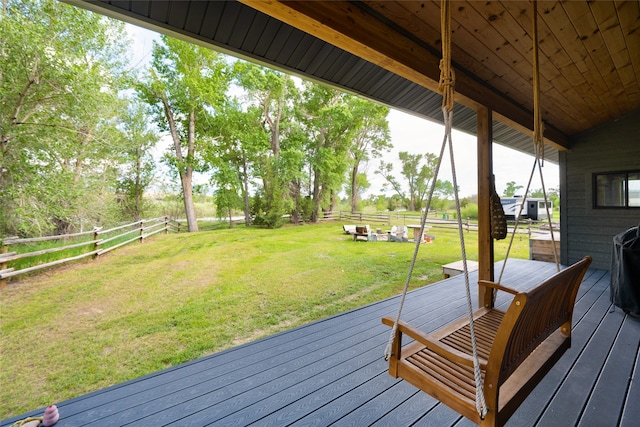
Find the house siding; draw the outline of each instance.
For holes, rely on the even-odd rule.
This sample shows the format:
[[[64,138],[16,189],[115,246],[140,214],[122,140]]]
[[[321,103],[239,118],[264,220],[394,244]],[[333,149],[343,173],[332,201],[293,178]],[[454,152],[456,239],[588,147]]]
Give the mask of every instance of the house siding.
[[[617,234],[640,224],[640,208],[620,209],[593,208],[593,191],[592,182],[594,173],[633,170],[640,170],[640,109],[618,120],[598,127],[571,138],[571,149],[560,153],[561,221],[561,260],[563,264],[570,264],[577,261],[587,254],[593,256],[593,267],[609,270],[611,261],[612,238]]]

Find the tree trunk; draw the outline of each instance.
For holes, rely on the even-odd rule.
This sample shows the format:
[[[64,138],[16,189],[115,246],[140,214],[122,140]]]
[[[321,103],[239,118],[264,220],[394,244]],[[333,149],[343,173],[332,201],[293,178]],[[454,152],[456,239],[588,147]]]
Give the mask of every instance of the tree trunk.
[[[197,232],[198,230],[197,220],[195,210],[195,206],[193,198],[192,187],[192,175],[193,173],[192,168],[187,167],[184,173],[180,174],[182,186],[185,211],[187,222],[189,232]]]
[[[359,163],[355,163],[352,169],[351,178],[351,213],[356,213],[357,211],[358,194],[357,187],[358,164]]]
[[[188,232],[197,232],[198,228],[192,191],[192,178],[193,170],[191,166],[186,163],[183,155],[180,137],[177,130],[173,113],[167,98],[162,93],[162,99],[174,146],[178,163],[178,168],[181,180],[185,210],[188,227]],[[187,157],[189,160],[192,156],[195,145],[195,116],[192,109],[189,116],[188,150]]]
[[[136,167],[134,192],[134,217],[136,221],[141,219],[142,198],[143,194],[141,181],[142,167],[142,153],[139,147],[136,151]]]
[[[290,184],[290,193],[294,203],[294,207],[291,213],[291,222],[295,224],[299,224],[301,220],[300,209],[299,211],[300,195],[300,187],[299,182],[293,180]]]
[[[243,149],[242,156],[242,169],[243,196],[244,208],[245,226],[251,225],[251,218],[249,198],[248,167],[246,157],[244,150]]]
[[[230,206],[228,209],[229,225],[229,227],[227,228],[231,229],[233,228],[233,224],[232,209]]]
[[[320,195],[321,191],[320,184],[320,173],[318,168],[314,168],[314,172],[313,174],[314,178],[313,187],[313,194],[314,208],[311,214],[311,218],[310,219],[312,223],[317,223],[319,219],[319,213],[321,204]]]

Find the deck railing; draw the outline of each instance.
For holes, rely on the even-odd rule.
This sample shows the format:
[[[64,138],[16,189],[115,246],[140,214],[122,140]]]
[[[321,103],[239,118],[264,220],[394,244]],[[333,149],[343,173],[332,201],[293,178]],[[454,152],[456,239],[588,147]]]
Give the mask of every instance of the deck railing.
[[[166,217],[161,217],[150,219],[145,219],[104,230],[98,226],[90,231],[69,234],[29,238],[8,237],[3,239],[0,251],[0,288],[4,288],[9,278],[35,271],[90,257],[96,257],[133,242],[143,240],[161,232],[179,231],[180,224]],[[43,249],[43,245],[48,246],[46,242],[51,242],[51,246]],[[38,250],[31,250],[34,244],[38,246]],[[12,247],[16,247],[16,251],[11,251]]]

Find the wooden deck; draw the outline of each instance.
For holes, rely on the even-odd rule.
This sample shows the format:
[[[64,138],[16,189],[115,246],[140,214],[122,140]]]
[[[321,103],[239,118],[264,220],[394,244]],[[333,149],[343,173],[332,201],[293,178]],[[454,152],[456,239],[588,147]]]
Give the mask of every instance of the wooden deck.
[[[464,426],[472,424],[441,404],[402,381],[389,376],[382,356],[390,330],[381,324],[380,317],[395,314],[399,305],[396,297],[294,329],[58,404],[62,419],[55,426],[203,426],[207,425],[240,426],[253,424],[261,426],[305,425],[377,426]],[[507,426],[638,426],[640,418],[640,320],[627,316],[609,303],[609,276],[607,271],[591,269],[587,274],[579,292],[574,314],[573,345],[512,417]],[[402,318],[428,332],[466,313],[463,277],[457,276],[412,292],[407,298]],[[522,289],[529,287],[556,271],[553,263],[512,259],[507,266],[502,284]],[[3,427],[29,415],[42,415],[43,408],[0,423]],[[498,294],[497,305],[504,305],[509,296],[504,292]],[[469,276],[475,282],[476,272]]]

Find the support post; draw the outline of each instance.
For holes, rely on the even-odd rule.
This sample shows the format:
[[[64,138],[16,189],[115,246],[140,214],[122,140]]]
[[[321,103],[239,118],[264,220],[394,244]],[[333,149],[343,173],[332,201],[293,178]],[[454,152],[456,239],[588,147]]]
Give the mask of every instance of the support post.
[[[490,199],[493,188],[492,145],[492,111],[484,106],[477,111],[477,134],[478,190],[478,259],[479,265],[478,276],[479,280],[494,280],[494,248],[491,233]],[[479,286],[478,293],[480,307],[493,307],[493,289]]]

